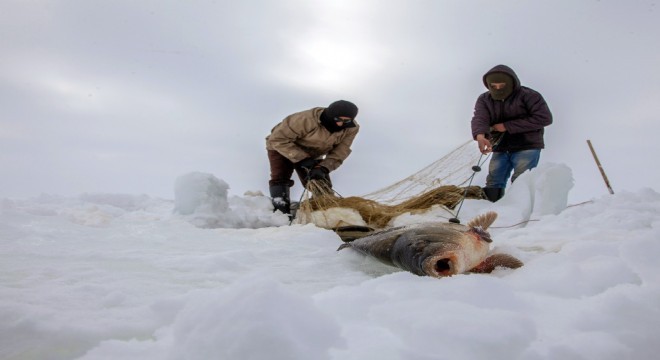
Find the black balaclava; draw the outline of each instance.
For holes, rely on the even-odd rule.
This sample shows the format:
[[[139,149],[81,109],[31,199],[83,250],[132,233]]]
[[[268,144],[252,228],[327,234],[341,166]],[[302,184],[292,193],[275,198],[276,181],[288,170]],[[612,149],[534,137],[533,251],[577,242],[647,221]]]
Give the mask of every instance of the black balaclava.
[[[355,127],[354,123],[338,126],[334,119],[338,117],[348,117],[353,119],[357,116],[358,110],[357,106],[349,101],[341,100],[332,103],[321,113],[321,124],[329,131],[333,133],[351,127]]]
[[[514,87],[514,79],[509,75],[505,73],[501,72],[494,72],[487,75],[486,78],[486,83],[491,96],[495,100],[503,101],[510,96],[513,91]],[[491,87],[490,83],[505,83],[504,88],[498,90]]]

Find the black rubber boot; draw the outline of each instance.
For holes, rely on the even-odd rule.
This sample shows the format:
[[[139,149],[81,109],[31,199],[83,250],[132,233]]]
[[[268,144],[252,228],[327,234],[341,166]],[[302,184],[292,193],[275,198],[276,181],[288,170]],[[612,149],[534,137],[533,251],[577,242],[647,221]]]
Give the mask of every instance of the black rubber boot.
[[[503,197],[505,193],[505,189],[503,188],[498,188],[484,187],[483,191],[487,199],[492,202],[496,202],[497,201]]]
[[[280,211],[285,214],[290,215],[291,211],[290,196],[290,187],[283,185],[271,185],[269,188],[273,206],[275,211],[279,210]]]

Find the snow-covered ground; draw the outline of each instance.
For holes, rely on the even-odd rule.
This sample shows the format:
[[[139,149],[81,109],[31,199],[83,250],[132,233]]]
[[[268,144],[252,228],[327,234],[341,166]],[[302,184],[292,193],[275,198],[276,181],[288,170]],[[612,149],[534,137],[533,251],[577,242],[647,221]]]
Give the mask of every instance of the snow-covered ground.
[[[473,216],[494,209],[500,215],[491,230],[494,250],[514,255],[525,262],[523,268],[439,279],[421,277],[387,266],[350,250],[335,251],[342,242],[335,233],[310,224],[289,226],[285,215],[272,213],[268,198],[258,195],[230,196],[227,183],[210,175],[193,174],[177,179],[175,201],[139,195],[109,194],[85,194],[75,198],[44,195],[33,199],[0,199],[0,359],[478,359],[655,359],[660,351],[657,335],[660,325],[660,194],[649,188],[603,196],[581,204],[567,204],[567,195],[572,186],[571,170],[564,165],[548,164],[520,177],[500,202],[493,204],[483,200],[466,201],[459,216],[464,223]],[[432,220],[445,221],[452,215],[437,209],[421,215],[403,215],[394,220],[397,225]],[[206,180],[215,192],[200,192]]]

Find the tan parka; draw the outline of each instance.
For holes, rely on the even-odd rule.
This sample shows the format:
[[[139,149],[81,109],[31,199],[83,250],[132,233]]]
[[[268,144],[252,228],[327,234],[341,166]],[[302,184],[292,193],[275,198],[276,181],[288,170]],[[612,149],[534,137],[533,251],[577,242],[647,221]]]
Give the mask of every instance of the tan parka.
[[[352,143],[359,131],[359,124],[354,121],[355,126],[333,133],[327,130],[321,123],[320,117],[325,107],[318,107],[290,115],[272,129],[271,134],[266,137],[266,149],[274,150],[295,163],[307,158],[319,158],[325,154],[325,158],[319,164],[331,171],[337,169],[350,154]]]

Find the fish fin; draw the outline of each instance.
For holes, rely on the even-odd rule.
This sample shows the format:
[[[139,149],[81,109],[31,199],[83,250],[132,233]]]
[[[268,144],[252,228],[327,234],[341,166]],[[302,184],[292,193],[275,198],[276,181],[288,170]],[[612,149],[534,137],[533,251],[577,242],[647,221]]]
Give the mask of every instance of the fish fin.
[[[496,212],[491,211],[484,214],[480,215],[473,219],[468,222],[467,226],[473,228],[480,227],[484,230],[487,230],[494,222],[498,216]]]
[[[335,251],[339,251],[345,248],[350,247],[351,247],[351,244],[349,243],[345,243],[341,245],[340,245],[338,249]]]
[[[470,272],[477,273],[490,273],[496,269],[494,268],[501,267],[514,269],[524,266],[523,262],[516,258],[510,255],[506,254],[493,254],[485,259],[485,260],[474,268],[470,270]]]
[[[374,228],[368,227],[369,226],[353,225],[349,225],[345,226],[342,226],[333,228],[332,230],[336,232],[346,231],[367,232],[374,232]]]
[[[350,226],[344,226],[331,229],[340,236],[341,241],[348,242],[370,235],[376,231],[372,227],[352,225]]]

